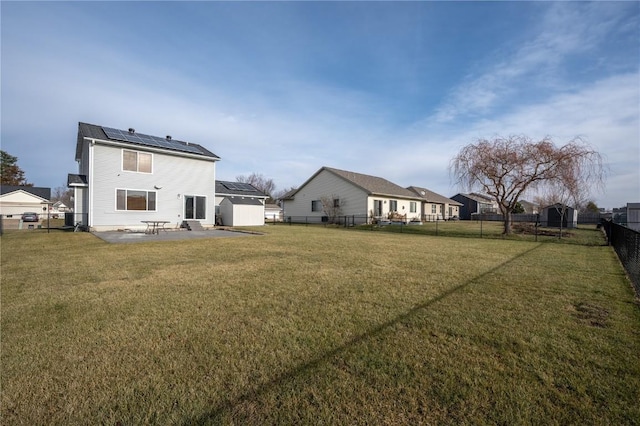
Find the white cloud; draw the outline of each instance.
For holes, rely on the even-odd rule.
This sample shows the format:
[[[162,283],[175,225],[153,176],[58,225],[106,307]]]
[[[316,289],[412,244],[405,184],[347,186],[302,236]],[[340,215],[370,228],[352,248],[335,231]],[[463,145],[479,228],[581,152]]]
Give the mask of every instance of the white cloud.
[[[574,86],[574,82],[563,78],[574,56],[594,51],[611,32],[623,32],[628,30],[615,27],[621,22],[621,16],[614,5],[597,3],[585,4],[560,2],[551,4],[537,28],[533,32],[533,38],[519,46],[510,46],[508,41],[482,64],[477,64],[477,68],[471,71],[463,82],[452,90],[449,96],[437,110],[432,119],[437,122],[449,122],[459,118],[481,116],[490,113],[504,103],[526,97],[529,93],[544,90],[560,91],[570,89]]]

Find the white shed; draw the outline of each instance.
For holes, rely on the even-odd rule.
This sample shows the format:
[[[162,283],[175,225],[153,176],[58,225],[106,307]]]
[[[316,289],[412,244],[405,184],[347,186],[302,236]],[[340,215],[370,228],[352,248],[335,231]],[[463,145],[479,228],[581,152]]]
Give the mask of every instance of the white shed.
[[[224,226],[260,226],[264,225],[264,203],[259,199],[247,197],[226,197],[221,201],[219,213]]]

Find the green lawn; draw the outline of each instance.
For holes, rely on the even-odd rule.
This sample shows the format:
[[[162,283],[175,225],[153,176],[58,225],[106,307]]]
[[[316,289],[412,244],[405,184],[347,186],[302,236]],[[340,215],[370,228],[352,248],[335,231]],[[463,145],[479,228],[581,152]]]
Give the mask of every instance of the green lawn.
[[[266,235],[237,238],[111,245],[87,233],[8,232],[1,239],[1,423],[7,424],[349,424],[639,424],[640,414],[640,310],[612,248],[592,243],[603,238],[597,230],[579,230],[573,241],[591,241],[586,245],[511,239],[456,238],[301,226],[267,226],[259,229]]]

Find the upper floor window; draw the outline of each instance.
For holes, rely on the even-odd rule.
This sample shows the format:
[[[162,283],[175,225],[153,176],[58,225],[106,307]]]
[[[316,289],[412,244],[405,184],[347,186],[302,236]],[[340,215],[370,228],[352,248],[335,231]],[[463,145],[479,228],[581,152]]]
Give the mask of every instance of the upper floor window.
[[[135,151],[127,150],[123,150],[123,160],[122,162],[123,166],[123,170],[144,173],[152,173],[152,154]]]

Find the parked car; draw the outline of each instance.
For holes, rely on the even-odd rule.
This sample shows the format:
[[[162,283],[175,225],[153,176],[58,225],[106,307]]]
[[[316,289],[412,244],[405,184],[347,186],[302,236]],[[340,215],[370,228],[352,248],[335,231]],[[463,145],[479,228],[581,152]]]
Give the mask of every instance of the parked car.
[[[34,212],[26,212],[22,214],[22,221],[25,222],[38,222],[39,220],[38,214]]]

